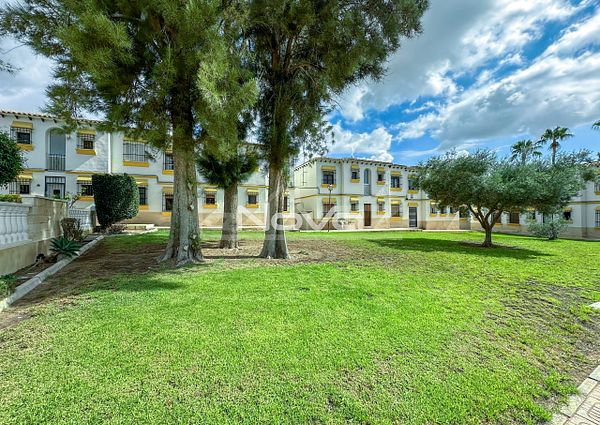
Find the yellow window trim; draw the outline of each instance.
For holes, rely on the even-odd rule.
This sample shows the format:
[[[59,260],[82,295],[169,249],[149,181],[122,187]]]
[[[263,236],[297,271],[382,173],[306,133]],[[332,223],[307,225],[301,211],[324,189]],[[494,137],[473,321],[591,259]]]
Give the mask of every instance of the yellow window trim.
[[[92,177],[90,176],[78,176],[76,180],[77,180],[77,183],[82,182],[90,182],[92,181]]]
[[[401,221],[402,217],[396,217],[392,216],[391,219],[391,221]]]
[[[202,190],[206,193],[216,193],[217,191],[217,189],[215,188],[205,188]]]
[[[328,188],[329,185],[327,184],[321,184],[321,188]],[[332,187],[335,188],[338,186],[336,184],[332,184]]]
[[[149,162],[139,161],[125,161],[124,159],[123,164],[125,166],[144,167],[149,167]]]
[[[18,144],[19,148],[26,151],[33,151],[34,149],[34,148],[33,144]]]
[[[377,181],[377,184],[380,185],[385,185],[385,180],[381,181]]]
[[[399,171],[391,171],[391,175],[394,176],[401,176],[401,172]]]
[[[351,182],[354,183],[360,183],[360,179],[351,179]]]
[[[258,194],[259,192],[259,190],[255,189],[247,189],[247,194]]]
[[[31,174],[19,174],[17,177],[17,179],[22,180],[32,180],[32,178],[33,178]]]
[[[381,197],[378,197],[377,200],[378,203],[382,203],[385,202],[385,198]]]
[[[321,166],[321,170],[326,171],[336,171],[336,166]]]
[[[402,190],[402,188],[391,188],[391,191],[397,192],[401,192]]]
[[[417,203],[410,202],[408,205],[410,207],[417,207],[420,205]]]
[[[379,211],[378,210],[377,215],[384,215],[387,213],[384,211]]]
[[[246,208],[253,209],[259,208],[259,205],[257,204],[246,204]]]
[[[18,128],[29,129],[33,129],[33,123],[29,122],[17,121],[13,121],[11,125],[11,128]]]
[[[166,187],[162,189],[163,194],[173,194],[173,188],[171,187]]]
[[[162,211],[161,214],[163,216],[170,217],[172,214],[172,212],[170,211]]]
[[[411,194],[418,194],[418,190],[408,190],[408,193]]]
[[[96,131],[93,129],[78,129],[77,132],[77,134],[92,135],[96,136]]]
[[[350,201],[353,202],[357,202],[361,199],[358,197],[350,197]]]
[[[146,204],[142,205],[140,203],[139,208],[139,210],[149,210],[149,205]]]
[[[216,209],[218,208],[218,204],[205,204],[204,203],[203,208],[208,209]]]
[[[85,195],[81,195],[78,200],[79,201],[94,201],[94,197],[92,196]]]
[[[351,165],[351,169],[360,169],[360,166],[358,165]]]
[[[393,200],[389,202],[391,202],[391,205],[400,205],[401,201],[397,200]]]
[[[96,153],[95,149],[90,149],[76,148],[76,152],[77,154],[86,155],[96,155]]]
[[[336,203],[337,199],[336,198],[332,198],[330,199],[326,197],[325,196],[322,200],[322,203],[327,204],[328,204],[330,200],[332,204],[333,203]]]
[[[385,172],[385,168],[383,167],[378,167],[377,170],[379,172]]]
[[[351,211],[351,214],[360,214],[360,211]]]
[[[519,223],[507,223],[508,226],[521,226],[521,224]]]
[[[148,179],[136,179],[136,184],[139,186],[147,186],[148,184]]]
[[[172,175],[174,174],[174,170],[169,170],[163,169],[162,172],[163,175]]]

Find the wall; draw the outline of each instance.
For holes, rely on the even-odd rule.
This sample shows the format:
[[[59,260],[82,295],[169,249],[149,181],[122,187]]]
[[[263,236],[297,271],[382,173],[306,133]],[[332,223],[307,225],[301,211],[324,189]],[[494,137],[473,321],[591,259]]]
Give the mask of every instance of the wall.
[[[50,238],[61,236],[60,221],[67,216],[67,202],[36,196],[23,196],[23,204],[11,204],[27,210],[27,239],[14,243],[0,245],[0,275],[9,274],[34,263],[38,253],[49,254]],[[5,216],[0,215],[0,220],[6,220]]]

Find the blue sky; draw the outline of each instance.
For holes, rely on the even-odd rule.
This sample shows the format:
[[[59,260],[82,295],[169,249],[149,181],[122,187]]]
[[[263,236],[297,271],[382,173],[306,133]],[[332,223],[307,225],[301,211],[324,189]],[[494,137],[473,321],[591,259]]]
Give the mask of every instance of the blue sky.
[[[472,151],[483,146],[507,153],[511,144],[522,138],[536,138],[547,128],[559,125],[570,128],[576,136],[564,144],[566,149],[587,148],[594,151],[600,151],[600,132],[591,130],[591,124],[600,118],[600,0],[431,0],[431,5],[423,19],[424,31],[419,37],[404,42],[402,48],[390,58],[386,77],[380,82],[366,81],[350,88],[337,101],[338,107],[329,118],[334,127],[334,143],[330,149],[331,156],[353,156],[413,164],[449,149]],[[45,89],[50,81],[51,63],[10,40],[0,42],[1,57],[22,68],[16,75],[0,74],[0,108],[32,112],[39,111],[45,103]]]

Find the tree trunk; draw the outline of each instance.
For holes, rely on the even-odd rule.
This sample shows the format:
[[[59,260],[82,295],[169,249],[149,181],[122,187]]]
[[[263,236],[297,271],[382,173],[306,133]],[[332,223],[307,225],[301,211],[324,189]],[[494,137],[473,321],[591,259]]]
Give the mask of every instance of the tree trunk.
[[[164,253],[158,260],[162,261],[173,260],[176,266],[204,261],[201,250],[198,207],[197,182],[194,145],[192,133],[192,120],[182,126],[174,125],[173,150],[174,174],[174,181],[173,204],[169,240]]]
[[[270,164],[269,169],[269,194],[267,220],[264,242],[260,257],[265,258],[290,259],[283,223],[282,213],[283,207],[283,194],[284,188],[283,167],[274,164]],[[277,217],[276,221],[274,226],[274,217]]]
[[[486,248],[493,247],[492,238],[492,228],[484,228],[485,232],[485,238],[483,243],[482,244],[483,247],[488,247]]]
[[[222,232],[220,243],[220,248],[229,249],[235,249],[239,248],[238,237],[238,219],[237,215],[238,207],[238,185],[236,183],[224,190],[224,208]]]

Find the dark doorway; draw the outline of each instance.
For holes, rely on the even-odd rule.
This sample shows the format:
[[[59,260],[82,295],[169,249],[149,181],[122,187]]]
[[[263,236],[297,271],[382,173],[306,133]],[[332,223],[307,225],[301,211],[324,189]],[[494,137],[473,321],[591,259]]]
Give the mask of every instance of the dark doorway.
[[[409,227],[411,228],[415,228],[418,226],[417,215],[417,207],[409,207]]]
[[[364,225],[365,227],[369,227],[372,225],[371,222],[371,204],[364,204]]]

